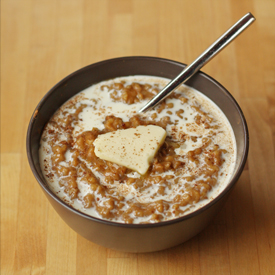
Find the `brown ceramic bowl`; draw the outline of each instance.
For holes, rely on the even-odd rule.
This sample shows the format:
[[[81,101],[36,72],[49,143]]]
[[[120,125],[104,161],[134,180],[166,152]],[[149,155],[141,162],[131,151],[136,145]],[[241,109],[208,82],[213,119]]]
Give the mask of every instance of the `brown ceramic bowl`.
[[[38,151],[42,129],[57,109],[70,98],[82,90],[98,82],[121,76],[136,75],[144,75],[164,77],[172,79],[182,71],[186,65],[170,60],[152,57],[123,57],[104,61],[87,66],[73,73],[62,80],[51,89],[39,103],[30,121],[27,136],[27,151],[29,163],[33,173],[49,201],[60,216],[71,228],[84,237],[93,242],[106,247],[127,252],[150,252],[165,249],[182,243],[196,235],[205,228],[223,206],[230,192],[240,176],[244,167],[247,158],[249,141],[246,121],[238,104],[227,90],[211,77],[201,72],[192,77],[186,84],[200,91],[217,104],[227,117],[233,128],[237,145],[237,158],[233,176],[230,182],[220,195],[198,210],[179,218],[154,224],[124,224],[103,220],[89,216],[78,211],[67,205],[50,190],[42,174],[39,162]]]

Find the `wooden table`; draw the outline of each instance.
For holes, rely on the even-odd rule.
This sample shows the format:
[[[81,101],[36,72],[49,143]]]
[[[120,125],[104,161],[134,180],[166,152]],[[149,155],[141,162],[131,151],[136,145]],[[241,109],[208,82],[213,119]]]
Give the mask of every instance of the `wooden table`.
[[[275,274],[275,74],[275,0],[216,0],[210,1],[198,0],[44,0],[1,0],[1,195],[1,274],[146,274]],[[189,63],[229,27],[250,10],[258,18],[256,22],[203,69],[226,87],[238,101],[247,119],[250,133],[250,150],[247,165],[229,200],[218,216],[203,232],[180,246],[156,253],[142,254],[121,253],[93,244],[75,233],[61,219],[49,204],[32,174],[26,157],[25,140],[28,123],[34,109],[45,93],[62,78],[81,67],[105,59],[122,56],[141,55],[162,57]]]

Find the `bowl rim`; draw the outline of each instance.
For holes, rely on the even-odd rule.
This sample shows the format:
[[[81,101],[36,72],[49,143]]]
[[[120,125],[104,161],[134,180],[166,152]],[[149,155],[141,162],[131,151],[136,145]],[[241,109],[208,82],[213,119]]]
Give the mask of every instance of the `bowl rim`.
[[[198,71],[196,74],[200,75],[212,82],[222,90],[232,102],[235,106],[241,119],[241,124],[244,131],[244,149],[240,159],[240,164],[235,173],[225,188],[214,198],[210,202],[199,208],[183,216],[173,219],[156,223],[136,224],[127,224],[103,219],[91,216],[78,210],[67,204],[53,193],[46,185],[36,170],[32,157],[31,151],[31,135],[33,127],[37,114],[48,98],[56,89],[65,83],[70,79],[93,67],[101,66],[106,63],[134,60],[153,60],[172,64],[183,68],[187,66],[186,64],[181,62],[159,57],[143,56],[127,56],[125,57],[120,57],[108,59],[87,65],[71,73],[59,81],[46,93],[35,108],[30,120],[27,131],[26,142],[26,148],[28,161],[33,174],[40,186],[49,196],[68,210],[86,219],[111,226],[130,228],[150,228],[166,226],[177,223],[179,223],[194,217],[202,213],[220,200],[231,190],[238,180],[243,170],[246,163],[249,149],[249,134],[246,120],[242,111],[238,103],[228,90],[215,79],[202,71]]]

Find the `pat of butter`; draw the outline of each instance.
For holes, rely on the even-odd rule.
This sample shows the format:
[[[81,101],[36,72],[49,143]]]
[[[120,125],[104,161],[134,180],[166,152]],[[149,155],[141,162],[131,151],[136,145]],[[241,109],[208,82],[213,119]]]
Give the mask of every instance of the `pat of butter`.
[[[119,130],[100,135],[97,138],[94,142],[96,156],[102,159],[121,165],[138,172],[139,174],[144,175],[147,171],[155,155],[163,143],[166,137],[166,131],[162,128],[158,126],[152,125],[146,126],[139,126],[135,128],[131,128],[123,130]]]

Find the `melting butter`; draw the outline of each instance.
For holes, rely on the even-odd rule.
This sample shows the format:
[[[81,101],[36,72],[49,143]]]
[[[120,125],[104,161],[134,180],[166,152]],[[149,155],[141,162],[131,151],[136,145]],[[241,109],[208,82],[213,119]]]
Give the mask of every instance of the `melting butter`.
[[[166,131],[162,128],[158,126],[152,125],[145,126],[140,126],[133,128],[123,130],[119,130],[100,135],[98,137],[94,142],[96,156],[100,158],[126,167],[137,172],[142,175],[146,173],[154,157],[166,138]]]

